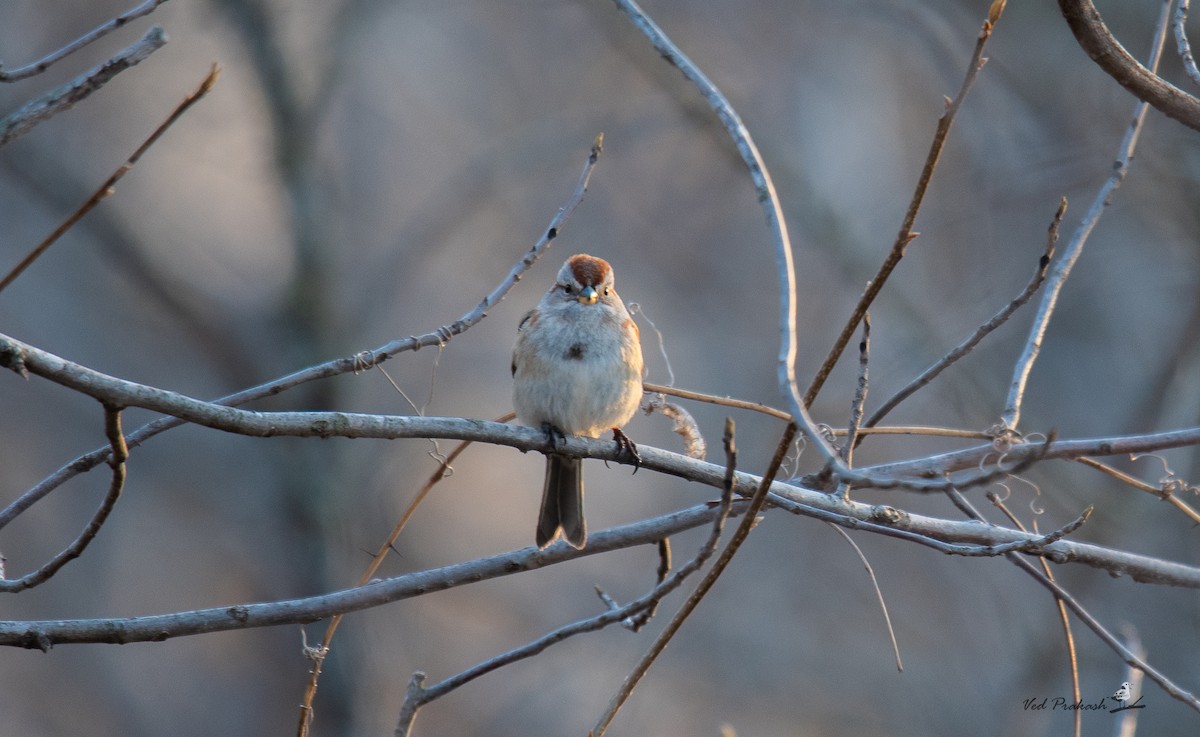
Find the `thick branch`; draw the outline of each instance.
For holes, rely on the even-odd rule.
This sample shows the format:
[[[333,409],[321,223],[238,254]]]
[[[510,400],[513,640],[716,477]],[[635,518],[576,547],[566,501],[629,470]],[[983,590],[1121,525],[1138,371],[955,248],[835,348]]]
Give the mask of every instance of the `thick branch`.
[[[1186,93],[1163,79],[1133,58],[1109,31],[1091,0],[1059,0],[1060,9],[1077,40],[1093,61],[1136,97],[1189,127],[1200,131],[1200,100]]]

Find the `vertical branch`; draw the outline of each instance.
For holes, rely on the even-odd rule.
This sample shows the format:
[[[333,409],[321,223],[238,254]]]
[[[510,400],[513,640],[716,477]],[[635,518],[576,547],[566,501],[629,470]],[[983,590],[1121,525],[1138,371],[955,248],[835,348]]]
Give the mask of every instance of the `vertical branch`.
[[[859,347],[859,374],[855,393],[852,403],[850,419],[847,430],[847,438],[841,450],[841,456],[847,467],[852,467],[853,451],[859,439],[859,432],[862,422],[864,405],[868,391],[870,339],[870,331],[871,327],[869,313],[865,313],[862,322],[863,326],[862,335]]]
[[[1200,69],[1198,69],[1186,34],[1185,25],[1189,8],[1189,0],[1178,0],[1175,17],[1172,23],[1177,45],[1177,49],[1182,61],[1185,71],[1195,84],[1200,85]]]
[[[1096,195],[1091,206],[1065,248],[1053,264],[1042,299],[1023,352],[1015,366],[1002,421],[1006,429],[1015,433],[1020,417],[1021,404],[1031,370],[1040,351],[1045,334],[1062,289],[1088,238],[1127,173],[1149,106],[1143,101],[1135,105],[1132,120],[1125,134],[1111,173]],[[1157,69],[1165,40],[1170,3],[1164,2],[1156,30],[1149,62],[1151,71]]]
[[[1056,595],[1055,602],[1063,630],[1072,682],[1073,702],[1078,704],[1082,698],[1077,653],[1069,616],[1066,606],[1062,598]],[[987,497],[1009,520],[1016,528],[1025,533],[1026,528],[994,492],[988,492]],[[1074,714],[1074,737],[1082,737],[1082,711],[1077,709]],[[1040,557],[1039,561],[1044,575],[1051,581],[1055,580],[1052,570],[1044,557]],[[1035,519],[1035,533],[1037,531]]]

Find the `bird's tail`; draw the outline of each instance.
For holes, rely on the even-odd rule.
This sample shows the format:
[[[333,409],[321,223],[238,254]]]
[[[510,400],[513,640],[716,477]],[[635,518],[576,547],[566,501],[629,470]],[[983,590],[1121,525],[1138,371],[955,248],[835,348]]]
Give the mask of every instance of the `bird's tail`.
[[[581,459],[551,454],[547,458],[545,482],[536,536],[538,548],[544,548],[550,544],[561,529],[563,538],[573,547],[581,550],[586,542],[586,527],[583,511],[583,489]]]

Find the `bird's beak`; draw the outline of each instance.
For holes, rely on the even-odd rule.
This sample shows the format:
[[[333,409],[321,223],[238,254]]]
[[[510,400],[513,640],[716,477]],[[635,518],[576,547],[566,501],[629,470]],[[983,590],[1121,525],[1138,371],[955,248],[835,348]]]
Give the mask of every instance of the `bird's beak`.
[[[591,286],[586,286],[579,292],[578,301],[582,304],[595,304],[598,300],[598,294],[595,288]]]

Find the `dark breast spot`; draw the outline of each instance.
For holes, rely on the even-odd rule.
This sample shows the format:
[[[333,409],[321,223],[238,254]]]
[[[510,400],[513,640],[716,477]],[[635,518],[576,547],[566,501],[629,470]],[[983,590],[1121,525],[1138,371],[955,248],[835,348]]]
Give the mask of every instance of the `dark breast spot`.
[[[585,353],[585,345],[582,343],[575,343],[570,346],[565,355],[565,358],[569,360],[583,360]]]

